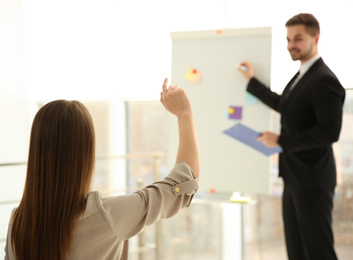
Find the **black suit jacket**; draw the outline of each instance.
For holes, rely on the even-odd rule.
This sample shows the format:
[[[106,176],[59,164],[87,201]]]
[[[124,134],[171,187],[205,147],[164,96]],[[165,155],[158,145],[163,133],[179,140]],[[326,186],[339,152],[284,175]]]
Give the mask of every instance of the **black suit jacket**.
[[[342,113],[345,96],[345,91],[337,78],[320,57],[303,76],[296,85],[292,91],[288,94],[289,88],[294,78],[288,83],[282,95],[277,95],[255,78],[251,79],[248,85],[247,90],[258,98],[264,103],[281,114],[281,130],[278,142],[283,149],[279,157],[279,173],[286,184],[299,188],[333,188],[336,184],[336,171],[335,160],[332,148],[332,144],[338,140],[341,128],[342,120]]]

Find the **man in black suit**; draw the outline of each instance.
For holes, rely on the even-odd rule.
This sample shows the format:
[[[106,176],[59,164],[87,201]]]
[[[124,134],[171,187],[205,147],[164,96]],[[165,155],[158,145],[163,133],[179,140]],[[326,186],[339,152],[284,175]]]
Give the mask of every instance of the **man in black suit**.
[[[326,260],[338,259],[335,252],[332,225],[332,215],[334,191],[336,184],[336,167],[332,144],[338,140],[341,128],[343,104],[345,97],[345,91],[334,74],[328,67],[318,53],[318,44],[320,33],[319,23],[312,14],[298,14],[286,22],[287,34],[287,47],[293,61],[300,60],[301,64],[299,71],[288,84],[281,95],[276,94],[254,77],[255,73],[253,65],[249,62],[244,62],[240,64],[247,69],[238,69],[245,78],[249,80],[247,90],[267,105],[281,114],[281,130],[279,135],[271,132],[263,132],[258,140],[270,147],[281,146],[283,151],[279,156],[279,175],[284,179],[284,189],[282,198],[283,216],[287,253],[290,260]]]

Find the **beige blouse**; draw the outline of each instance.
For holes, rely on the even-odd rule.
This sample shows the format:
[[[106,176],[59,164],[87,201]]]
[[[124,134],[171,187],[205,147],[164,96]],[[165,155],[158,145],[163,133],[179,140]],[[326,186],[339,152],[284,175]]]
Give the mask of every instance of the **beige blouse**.
[[[168,218],[174,215],[183,208],[189,206],[194,195],[198,188],[198,182],[191,168],[184,162],[177,162],[167,177],[132,194],[102,198],[99,192],[90,192],[87,202],[85,213],[78,222],[74,232],[74,236],[71,247],[66,259],[85,260],[93,259],[108,260],[117,259],[128,260],[126,249],[123,250],[125,241],[139,233],[148,225],[155,223],[159,219]],[[10,259],[15,259],[11,245],[11,221],[10,221],[5,249],[5,260]]]

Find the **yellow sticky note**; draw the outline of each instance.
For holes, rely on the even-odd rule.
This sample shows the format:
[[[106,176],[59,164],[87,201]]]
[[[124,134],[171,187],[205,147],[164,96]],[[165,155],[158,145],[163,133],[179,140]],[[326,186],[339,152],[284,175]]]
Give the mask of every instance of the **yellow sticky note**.
[[[199,71],[195,69],[189,69],[184,76],[187,80],[194,83],[198,83],[200,81],[202,77],[202,73]]]

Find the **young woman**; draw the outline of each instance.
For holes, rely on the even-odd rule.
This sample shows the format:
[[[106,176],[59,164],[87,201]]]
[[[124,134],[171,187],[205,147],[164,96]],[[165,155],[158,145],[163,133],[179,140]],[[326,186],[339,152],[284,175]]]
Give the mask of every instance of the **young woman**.
[[[173,216],[181,209],[188,206],[198,188],[199,168],[199,156],[191,106],[184,90],[176,86],[167,87],[168,79],[164,80],[161,95],[161,101],[165,108],[177,117],[179,132],[179,145],[175,165],[166,178],[132,194],[102,198],[98,192],[90,192],[95,156],[95,136],[91,116],[83,104],[77,101],[56,100],[48,103],[39,110],[34,119],[31,134],[26,181],[22,199],[18,207],[12,211],[5,250],[5,259],[29,260],[86,259],[127,259],[127,248],[123,246],[127,240],[142,231],[146,225],[151,225],[159,219]]]

